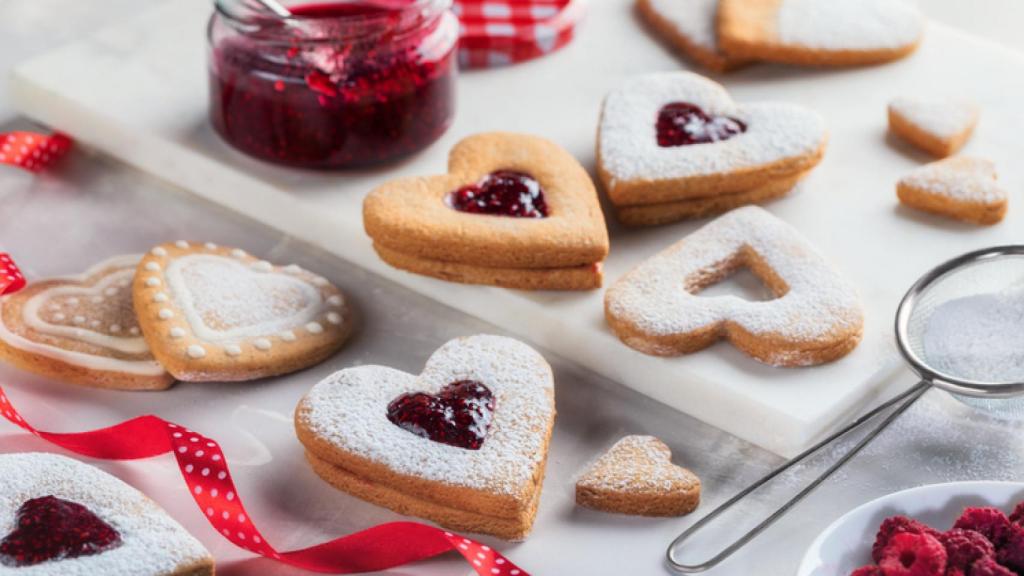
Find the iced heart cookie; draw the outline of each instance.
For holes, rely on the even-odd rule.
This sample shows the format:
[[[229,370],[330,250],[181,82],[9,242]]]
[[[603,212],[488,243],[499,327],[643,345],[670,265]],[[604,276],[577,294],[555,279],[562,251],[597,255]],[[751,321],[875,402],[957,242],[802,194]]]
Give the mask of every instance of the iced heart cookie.
[[[609,240],[594,186],[586,172],[568,152],[551,142],[538,137],[506,133],[486,133],[464,139],[451,150],[448,175],[407,178],[386,183],[369,193],[364,203],[364,226],[382,260],[400,269],[457,282],[489,284],[513,288],[577,290],[599,288],[602,279],[601,264],[609,251]]]
[[[718,6],[720,0],[637,0],[637,10],[656,32],[680,52],[704,67],[719,72],[730,70],[741,66],[746,60],[730,58],[719,49],[717,34]]]
[[[280,267],[254,257],[241,250],[216,245],[179,241],[156,246],[139,262],[133,285],[134,306],[145,338],[157,359],[176,378],[183,381],[243,381],[294,372],[322,361],[341,347],[352,330],[352,314],[341,292],[326,279],[294,265]]]
[[[491,534],[508,540],[521,540],[529,533],[537,510],[555,412],[552,373],[546,361],[532,348],[509,338],[481,335],[450,341],[434,353],[419,376],[380,366],[363,366],[343,370],[318,383],[296,407],[295,428],[315,472],[332,485],[365,500],[407,514],[426,518],[453,529]]]
[[[896,98],[888,105],[888,118],[890,131],[930,154],[940,158],[950,156],[960,150],[971,136],[977,124],[980,113],[979,107],[971,101],[951,98],[904,98]]]
[[[131,390],[161,390],[173,385],[173,379],[154,358],[142,336],[132,305],[131,282],[141,255],[118,256],[97,264],[81,275],[43,280],[32,283],[20,291],[0,298],[0,358],[23,369],[65,382],[94,387]]]
[[[1006,214],[1009,194],[998,184],[994,163],[984,159],[960,156],[937,161],[916,169],[898,182],[897,189],[898,198],[903,204],[921,210],[977,224],[988,225],[1000,222]]]
[[[915,50],[923,36],[925,21],[913,0],[721,0],[719,7],[718,34],[722,50],[731,57],[753,59],[801,65],[826,66],[850,66],[874,64],[902,58]]]
[[[681,217],[691,213],[707,214],[708,199],[718,199],[720,210],[747,200],[775,197],[788,191],[787,185],[794,182],[819,163],[824,153],[827,137],[823,120],[817,113],[795,105],[771,103],[736,105],[722,86],[697,74],[677,72],[647,75],[631,79],[605,99],[599,129],[597,149],[598,173],[615,208],[675,203],[684,208]]]
[[[862,337],[863,313],[857,292],[796,230],[759,207],[744,207],[723,215],[642,264],[616,282],[605,295],[606,319],[613,330],[626,344],[644,353],[667,356],[696,352],[723,338],[759,361],[776,366],[807,366],[836,360],[854,349]],[[699,292],[743,267],[749,268],[777,297],[771,301],[753,302],[732,296],[702,297]]]
[[[612,448],[586,469],[576,482],[576,501],[578,505],[603,511],[634,515],[655,516],[678,516],[690,513],[700,504],[701,483],[698,477],[687,469],[674,465],[671,461],[671,450],[660,440],[651,436],[627,436],[618,441]]]
[[[0,455],[0,573],[13,575],[52,576],[102,575],[107,576],[202,576],[214,574],[214,560],[198,541],[154,503],[129,485],[98,469],[65,457],[49,454],[27,453]]]

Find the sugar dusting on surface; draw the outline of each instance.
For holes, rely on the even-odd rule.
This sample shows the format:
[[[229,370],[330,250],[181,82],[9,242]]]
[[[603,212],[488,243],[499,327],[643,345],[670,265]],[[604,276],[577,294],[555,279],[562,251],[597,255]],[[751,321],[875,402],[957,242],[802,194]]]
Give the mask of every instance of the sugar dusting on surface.
[[[990,161],[978,158],[959,156],[931,163],[916,169],[900,180],[900,184],[957,200],[976,202],[1000,202],[1006,200],[1008,195],[1005,189],[1001,188],[996,179],[995,165]]]
[[[901,97],[890,101],[889,110],[921,129],[939,138],[948,139],[956,136],[972,128],[977,121],[980,113],[978,105],[968,100],[949,97],[916,98],[912,97]]]
[[[577,482],[578,486],[600,490],[645,493],[659,493],[675,490],[684,490],[691,489],[700,482],[695,475],[683,468],[673,465],[670,459],[671,453],[667,446],[657,438],[649,436],[628,436],[621,439],[584,471]]]
[[[913,0],[782,0],[776,22],[778,39],[785,44],[793,44],[818,49],[847,50],[894,49],[915,43],[923,35],[925,20]]]
[[[952,376],[964,379],[992,382],[1024,382],[1024,290],[1017,289],[994,294],[980,294],[951,300],[937,307],[929,318],[923,337],[924,356],[929,365]]]

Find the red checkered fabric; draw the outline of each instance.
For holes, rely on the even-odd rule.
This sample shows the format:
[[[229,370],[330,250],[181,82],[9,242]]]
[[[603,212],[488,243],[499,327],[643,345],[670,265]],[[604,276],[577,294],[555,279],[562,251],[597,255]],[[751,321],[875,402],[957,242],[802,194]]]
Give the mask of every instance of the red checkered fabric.
[[[535,58],[552,52],[565,45],[572,39],[576,25],[582,17],[584,0],[455,0],[453,9],[461,22],[461,35],[459,51],[460,62],[463,67],[491,67],[511,64]]]

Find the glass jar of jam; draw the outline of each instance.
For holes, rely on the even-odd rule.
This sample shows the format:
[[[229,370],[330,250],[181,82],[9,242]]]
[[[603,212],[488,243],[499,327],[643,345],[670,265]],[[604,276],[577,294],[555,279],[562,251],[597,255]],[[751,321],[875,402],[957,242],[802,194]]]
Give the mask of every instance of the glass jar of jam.
[[[450,10],[451,0],[351,0],[344,2],[288,5],[293,18],[282,19],[251,7],[257,3],[244,0],[218,0],[209,25],[210,120],[218,133],[232,146],[251,156],[288,166],[312,168],[343,168],[381,163],[411,154],[436,141],[446,130],[454,117],[458,21]]]

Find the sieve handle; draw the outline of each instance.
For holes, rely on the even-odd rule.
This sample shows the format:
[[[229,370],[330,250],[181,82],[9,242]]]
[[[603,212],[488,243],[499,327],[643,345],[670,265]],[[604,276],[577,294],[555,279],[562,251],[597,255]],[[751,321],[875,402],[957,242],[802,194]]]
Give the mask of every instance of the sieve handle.
[[[711,569],[729,557],[787,513],[790,509],[802,500],[865,447],[898,417],[902,414],[930,388],[931,384],[922,380],[915,386],[880,405],[769,473],[740,492],[702,518],[678,536],[669,546],[666,555],[668,565],[672,570],[682,573],[698,573]],[[681,544],[699,531],[717,517],[784,472],[845,435],[859,428],[887,409],[898,404],[900,405],[873,429],[857,444],[802,490],[764,520],[712,558],[700,564],[685,564],[680,561],[676,553]]]

